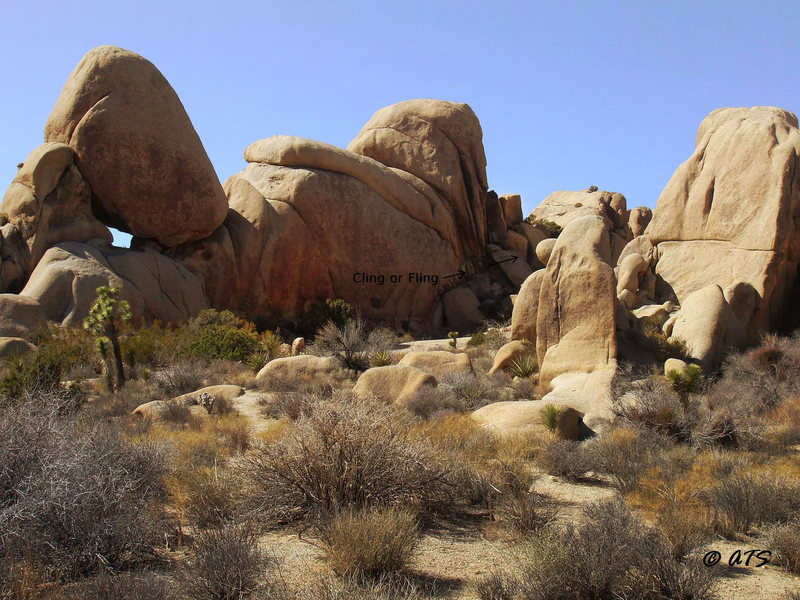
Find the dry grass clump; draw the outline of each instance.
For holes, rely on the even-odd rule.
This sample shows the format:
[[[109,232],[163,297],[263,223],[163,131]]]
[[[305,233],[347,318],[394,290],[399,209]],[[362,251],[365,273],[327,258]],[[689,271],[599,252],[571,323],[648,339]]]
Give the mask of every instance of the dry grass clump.
[[[766,538],[768,547],[773,551],[773,562],[781,566],[788,571],[796,574],[800,574],[800,516],[797,516],[788,522],[771,527],[766,532]]]
[[[337,574],[344,577],[351,577],[361,580],[383,576],[401,571],[405,568],[411,557],[418,540],[418,531],[415,515],[407,510],[393,507],[372,507],[360,510],[347,509],[337,514],[321,528],[321,539],[326,561]]]
[[[116,599],[135,600],[182,600],[179,583],[173,577],[153,572],[140,572],[138,573],[124,573],[114,574],[104,573],[58,589],[56,596],[62,600],[112,600]]]
[[[435,388],[427,386],[424,386],[405,402],[405,408],[416,416],[426,420],[441,416],[448,413],[464,413],[469,411],[469,407],[450,390],[440,386]]]
[[[800,485],[766,471],[735,473],[724,479],[704,491],[703,498],[709,509],[713,511],[716,520],[727,530],[736,533],[748,534],[753,526],[785,522],[796,515],[800,509]]]
[[[347,509],[388,505],[402,505],[428,510],[449,505],[453,492],[451,477],[452,469],[430,445],[408,439],[403,426],[389,406],[353,396],[340,395],[320,403],[313,412],[288,425],[275,443],[261,445],[243,458],[253,494],[252,499],[259,510],[279,524],[306,519],[316,521]]]
[[[201,359],[182,359],[166,368],[153,373],[153,379],[166,398],[174,397],[191,392],[204,387],[208,371],[209,363]]]
[[[412,579],[401,574],[362,580],[355,578],[345,578],[337,577],[331,574],[319,574],[295,595],[296,600],[418,600],[435,597],[437,592],[436,585],[421,585]]]
[[[193,538],[191,555],[184,572],[184,584],[191,598],[199,600],[238,600],[244,598],[282,599],[288,596],[284,586],[278,578],[269,577],[273,563],[259,547],[256,532],[246,524],[225,523],[218,526],[198,531]]]
[[[670,446],[669,441],[652,433],[627,427],[617,427],[603,435],[588,441],[583,445],[583,450],[590,458],[595,470],[608,476],[612,484],[623,494],[633,491],[638,485],[640,477],[657,461],[659,452]]]
[[[585,479],[588,473],[594,469],[595,462],[586,450],[582,442],[567,440],[555,440],[543,446],[537,456],[537,464],[549,475],[558,476],[570,481],[581,481]]]

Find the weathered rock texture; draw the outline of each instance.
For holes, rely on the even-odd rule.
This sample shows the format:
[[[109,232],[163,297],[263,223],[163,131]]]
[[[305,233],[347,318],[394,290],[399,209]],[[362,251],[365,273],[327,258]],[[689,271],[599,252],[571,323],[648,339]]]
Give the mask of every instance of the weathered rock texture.
[[[661,282],[657,291],[666,299],[671,291],[682,304],[692,293],[713,283],[724,289],[741,287],[736,312],[750,342],[756,341],[760,333],[778,324],[795,281],[800,260],[800,133],[795,115],[775,107],[722,108],[712,112],[699,125],[694,152],[675,172],[660,196],[651,222],[643,236],[653,245],[657,260],[655,271]]]
[[[71,73],[45,125],[45,141],[67,144],[76,152],[78,167],[91,186],[96,206],[108,224],[142,238],[156,238],[164,247],[201,239],[211,234],[225,219],[227,202],[214,170],[179,98],[164,77],[149,61],[134,53],[111,46],[101,46],[89,51]]]

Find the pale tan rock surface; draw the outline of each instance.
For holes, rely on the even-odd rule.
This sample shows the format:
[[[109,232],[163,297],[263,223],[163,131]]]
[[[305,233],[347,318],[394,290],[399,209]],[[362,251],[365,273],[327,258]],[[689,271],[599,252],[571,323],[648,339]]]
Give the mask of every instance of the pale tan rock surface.
[[[591,372],[616,364],[615,308],[617,300],[615,292],[615,279],[611,264],[608,220],[598,216],[587,216],[569,222],[559,237],[549,261],[540,291],[537,324],[537,352],[540,368],[540,383],[545,384],[558,375],[571,372]]]
[[[353,390],[358,396],[365,397],[371,396],[385,402],[403,405],[424,387],[437,387],[437,379],[429,373],[418,368],[410,366],[391,365],[382,367],[374,367],[361,374]]]
[[[707,116],[698,129],[694,152],[675,172],[658,199],[653,218],[644,235],[658,248],[656,271],[681,303],[692,293],[713,282],[724,289],[736,283],[750,284],[760,297],[749,322],[743,324],[750,342],[757,341],[759,333],[777,325],[795,280],[800,252],[800,184],[798,156],[800,152],[800,133],[795,115],[776,107],[720,108]]]
[[[459,287],[448,291],[442,296],[442,300],[444,313],[444,317],[450,330],[457,331],[463,333],[470,331],[481,324],[485,318],[479,309],[480,302],[471,289],[463,287]]]
[[[532,343],[536,344],[536,328],[539,305],[539,295],[546,271],[541,269],[531,274],[523,283],[513,307],[511,325],[511,336],[513,340],[527,340]]]
[[[619,270],[616,290],[618,295],[624,290],[628,290],[634,293],[638,293],[640,280],[649,266],[647,262],[640,254],[632,253],[626,256],[619,264]]]
[[[526,253],[521,255],[516,253],[513,253],[493,245],[487,245],[493,262],[497,263],[513,286],[520,286],[533,271],[526,259]]]
[[[548,238],[541,241],[536,247],[536,255],[541,264],[545,266],[547,265],[557,240],[554,238]]]
[[[45,141],[67,144],[76,151],[78,167],[89,183],[107,224],[142,238],[156,238],[164,247],[207,237],[224,221],[227,210],[227,202],[214,170],[183,106],[173,89],[155,66],[141,56],[113,46],[100,46],[89,51],[70,74],[45,125]]]
[[[0,358],[8,356],[21,355],[31,351],[36,350],[36,346],[35,346],[25,339],[17,337],[0,337]]]
[[[300,355],[288,357],[273,359],[260,370],[256,377],[257,381],[269,383],[313,383],[323,379],[329,379],[342,369],[340,363],[333,357],[321,357],[310,355]]]
[[[731,347],[740,347],[746,342],[746,335],[733,310],[725,299],[722,289],[717,285],[712,283],[686,296],[672,328],[672,337],[685,342],[691,356],[707,367],[714,367],[721,361],[726,350]]]
[[[629,227],[634,238],[638,237],[643,234],[652,219],[652,210],[647,207],[636,207],[632,209],[631,208],[628,223]]]
[[[217,400],[221,400],[231,402],[246,392],[241,386],[226,384],[221,384],[204,387],[189,393],[180,395],[169,400],[170,403],[187,406],[198,404],[198,396],[202,393],[208,394]]]
[[[611,383],[616,371],[616,364],[589,373],[581,372],[564,373],[551,380],[552,391],[542,397],[542,402],[571,407],[583,414],[583,422],[589,429],[598,434],[604,432],[610,425],[614,417],[611,407]]]
[[[45,320],[40,303],[34,299],[16,294],[0,294],[0,336],[14,338],[26,338],[45,324]]]
[[[66,242],[53,246],[42,257],[20,295],[40,302],[43,316],[48,320],[65,325],[79,325],[86,316],[96,296],[98,286],[121,286],[123,299],[129,302],[135,322],[147,322],[157,319],[164,323],[175,323],[186,320],[201,310],[209,308],[200,283],[188,270],[167,257],[151,251],[141,252],[127,249],[115,248],[100,240],[90,243]]]
[[[429,351],[425,352],[410,352],[404,356],[398,363],[399,366],[408,366],[417,368],[431,374],[438,379],[443,375],[453,373],[464,373],[473,374],[474,372],[472,364],[468,354],[461,352],[437,351]]]
[[[541,411],[548,404],[540,400],[522,400],[496,402],[479,408],[472,413],[473,418],[486,428],[502,436],[527,435],[535,435],[546,439],[551,435],[542,420]],[[583,415],[578,411],[569,407],[563,407],[556,432],[561,439],[578,439],[580,435],[580,425]]]
[[[680,359],[674,358],[668,358],[664,364],[664,376],[668,375],[672,371],[676,371],[680,373],[684,372],[687,366],[686,362]]]
[[[480,256],[483,250],[486,226],[485,207],[487,186],[485,156],[482,141],[482,131],[479,122],[469,105],[435,100],[420,99],[401,102],[378,110],[349,144],[347,150],[372,158],[385,165],[412,175],[425,182],[444,198],[460,235],[459,244],[454,248],[459,260],[467,255]]]
[[[528,243],[527,248],[527,261],[533,270],[537,270],[544,267],[544,265],[537,256],[536,251],[538,244],[545,240],[549,239],[547,234],[540,229],[526,222],[522,222],[513,226],[513,230],[526,238]]]
[[[30,274],[46,250],[57,242],[76,241],[82,242],[97,238],[110,242],[112,238],[110,231],[91,212],[91,189],[75,165],[75,153],[69,146],[58,143],[45,143],[33,150],[27,157],[6,191],[0,209],[7,215],[10,225],[17,230],[19,239],[24,241],[24,247],[21,251],[20,267],[26,277]],[[8,269],[7,260],[4,256],[2,270]],[[4,235],[4,246],[9,236]]]

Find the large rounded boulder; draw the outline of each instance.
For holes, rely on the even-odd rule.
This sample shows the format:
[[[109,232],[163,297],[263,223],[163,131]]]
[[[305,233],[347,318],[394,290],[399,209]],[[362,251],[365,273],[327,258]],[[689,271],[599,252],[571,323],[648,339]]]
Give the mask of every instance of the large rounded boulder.
[[[154,65],[139,55],[113,46],[100,46],[89,51],[70,74],[45,125],[45,141],[65,143],[75,151],[79,170],[91,185],[96,209],[107,224],[142,238],[153,238],[166,247],[207,237],[224,221],[227,210],[227,201],[213,167],[189,118],[175,91]]]

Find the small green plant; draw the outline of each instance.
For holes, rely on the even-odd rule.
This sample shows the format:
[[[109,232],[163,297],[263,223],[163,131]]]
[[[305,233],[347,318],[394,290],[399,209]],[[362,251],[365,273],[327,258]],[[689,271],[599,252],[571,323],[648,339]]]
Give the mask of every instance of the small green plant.
[[[106,338],[110,346],[115,372],[115,385],[111,386],[112,391],[121,389],[125,382],[125,377],[119,336],[124,323],[131,320],[131,310],[127,301],[120,299],[121,290],[120,286],[101,286],[96,289],[96,300],[90,309],[89,314],[84,321],[84,328],[100,338]]]
[[[562,226],[552,221],[537,218],[530,214],[524,221],[534,226],[539,226],[543,227],[551,238],[557,238],[563,230]]]
[[[387,350],[384,349],[377,351],[370,356],[370,365],[373,367],[378,367],[387,366],[392,363],[392,354]]]
[[[688,349],[685,343],[681,340],[667,337],[662,330],[663,321],[656,316],[652,316],[641,319],[640,328],[641,332],[645,338],[651,350],[658,360],[663,361],[669,358],[679,358],[686,361],[690,358]]]
[[[455,331],[452,331],[448,332],[447,336],[450,340],[449,344],[454,350],[457,346],[457,339],[459,335],[459,332]]]
[[[526,379],[531,377],[538,372],[538,366],[536,358],[530,354],[526,354],[518,357],[511,361],[506,370],[514,377],[519,377],[523,379]]]
[[[486,338],[485,334],[481,329],[472,335],[468,341],[467,344],[468,347],[477,347],[482,345],[486,342]]]
[[[560,406],[552,404],[546,404],[540,411],[542,422],[551,434],[555,434],[558,428],[559,423],[563,410]]]
[[[673,369],[666,373],[666,378],[672,389],[680,395],[682,400],[685,402],[689,394],[697,393],[701,390],[702,382],[702,371],[700,366],[695,364],[688,364],[684,370]]]
[[[297,323],[297,328],[298,332],[308,339],[314,338],[318,331],[329,322],[333,322],[337,327],[342,328],[351,320],[356,316],[356,311],[349,303],[342,299],[337,298],[315,301],[310,305],[299,319]]]

